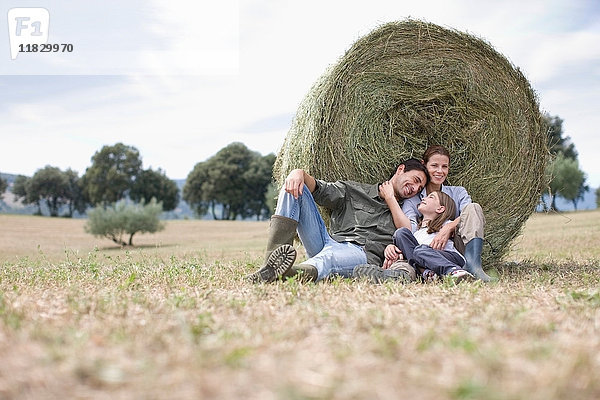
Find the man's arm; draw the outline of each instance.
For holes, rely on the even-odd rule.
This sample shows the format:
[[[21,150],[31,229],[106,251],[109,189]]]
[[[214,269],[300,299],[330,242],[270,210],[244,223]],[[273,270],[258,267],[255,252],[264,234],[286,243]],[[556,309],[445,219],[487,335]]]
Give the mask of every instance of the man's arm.
[[[298,198],[302,193],[304,186],[306,186],[312,194],[316,188],[316,179],[301,169],[293,169],[286,178],[284,183],[284,187],[286,191],[294,196],[294,198]]]

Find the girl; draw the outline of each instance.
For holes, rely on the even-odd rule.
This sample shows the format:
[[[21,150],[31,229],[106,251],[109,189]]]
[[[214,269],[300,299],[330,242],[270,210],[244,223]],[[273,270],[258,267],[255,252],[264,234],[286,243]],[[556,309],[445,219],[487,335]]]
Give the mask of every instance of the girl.
[[[429,246],[436,249],[444,249],[448,241],[454,240],[455,244],[466,259],[465,269],[484,282],[489,282],[493,279],[485,273],[482,267],[481,256],[483,243],[485,220],[481,206],[473,201],[465,188],[461,186],[449,186],[445,184],[450,168],[450,152],[442,146],[434,145],[426,149],[423,155],[423,163],[426,167],[430,178],[426,187],[420,194],[403,202],[402,210],[406,218],[410,220],[412,230],[416,228],[420,214],[418,207],[422,199],[437,189],[447,194],[454,200],[456,207],[455,215],[450,216],[451,222],[444,225]]]
[[[466,279],[473,280],[474,276],[464,269],[465,261],[464,257],[456,250],[452,241],[446,241],[444,249],[433,249],[430,245],[444,225],[450,224],[456,213],[456,206],[454,200],[448,195],[440,191],[433,191],[419,203],[418,210],[423,216],[414,233],[409,229],[405,227],[398,229],[394,234],[394,244],[387,246],[385,252],[386,260],[397,260],[400,251],[407,260],[409,264],[415,268],[425,281],[433,281],[439,276],[449,276],[458,282]]]

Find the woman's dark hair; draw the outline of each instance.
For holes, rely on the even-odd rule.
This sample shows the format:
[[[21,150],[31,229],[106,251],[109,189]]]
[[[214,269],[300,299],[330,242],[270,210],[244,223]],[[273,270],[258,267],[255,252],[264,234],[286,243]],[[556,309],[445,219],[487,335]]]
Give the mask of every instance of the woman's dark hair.
[[[389,180],[394,176],[397,170],[400,165],[404,165],[404,173],[413,170],[417,170],[422,172],[425,174],[426,180],[424,183],[425,186],[429,180],[429,175],[427,170],[425,166],[418,160],[414,158],[409,159],[400,163],[392,173],[388,179]]]
[[[447,156],[450,161],[450,154],[448,150],[444,147],[440,145],[433,145],[429,147],[428,147],[423,154],[423,163],[426,164],[433,155],[438,154],[445,156]]]

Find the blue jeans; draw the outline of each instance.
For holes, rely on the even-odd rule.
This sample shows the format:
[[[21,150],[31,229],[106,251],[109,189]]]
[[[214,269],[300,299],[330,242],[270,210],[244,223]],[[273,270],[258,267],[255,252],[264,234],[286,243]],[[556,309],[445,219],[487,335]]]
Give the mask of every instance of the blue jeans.
[[[314,266],[318,271],[318,281],[330,275],[340,275],[344,277],[351,277],[354,266],[367,263],[366,254],[362,247],[350,242],[344,242],[340,243],[333,240],[329,234],[312,195],[305,186],[303,192],[297,199],[283,189],[279,193],[278,202],[275,214],[296,220],[298,223],[297,232],[309,258],[304,263]]]
[[[457,269],[463,269],[465,262],[463,258],[456,252],[443,250],[436,250],[427,245],[420,245],[410,230],[406,228],[400,228],[394,232],[394,243],[402,252],[404,256],[412,266],[419,266],[430,269],[439,275],[445,275]]]

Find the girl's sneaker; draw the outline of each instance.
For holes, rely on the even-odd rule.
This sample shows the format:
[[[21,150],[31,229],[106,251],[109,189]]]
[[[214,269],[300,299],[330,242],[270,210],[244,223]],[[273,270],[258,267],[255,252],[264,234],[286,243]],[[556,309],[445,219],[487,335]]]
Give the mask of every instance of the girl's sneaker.
[[[463,269],[457,269],[449,273],[450,278],[454,280],[455,284],[463,281],[471,282],[476,280],[475,276]]]
[[[425,269],[422,273],[422,278],[425,283],[435,283],[438,279],[439,278],[437,274],[433,271],[429,269]]]

